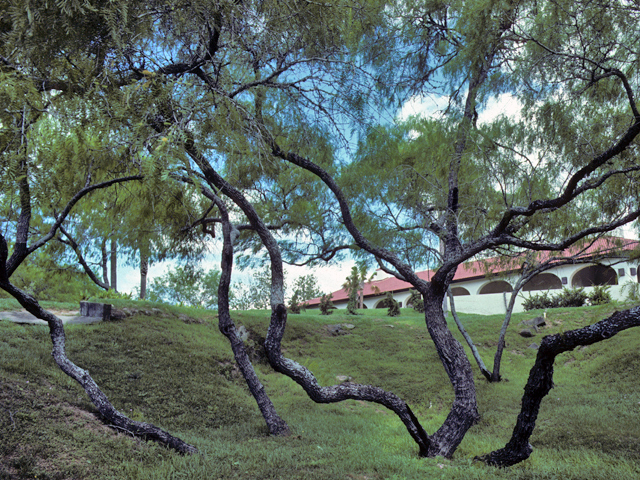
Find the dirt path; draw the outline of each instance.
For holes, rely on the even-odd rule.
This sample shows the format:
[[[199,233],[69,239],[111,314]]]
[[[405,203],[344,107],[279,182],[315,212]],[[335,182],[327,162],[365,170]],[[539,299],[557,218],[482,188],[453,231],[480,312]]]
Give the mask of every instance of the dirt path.
[[[25,311],[8,311],[4,312],[0,312],[0,319],[22,324],[29,324],[48,325],[45,321],[38,319],[31,314]],[[79,316],[77,312],[69,311],[63,312],[51,312],[62,320],[63,324],[90,324],[102,321],[101,317],[93,317]]]

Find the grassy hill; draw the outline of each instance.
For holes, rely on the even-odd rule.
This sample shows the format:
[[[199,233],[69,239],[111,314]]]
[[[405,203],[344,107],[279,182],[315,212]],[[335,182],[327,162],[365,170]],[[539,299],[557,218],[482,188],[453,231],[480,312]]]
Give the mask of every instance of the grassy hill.
[[[510,436],[518,412],[522,390],[537,351],[530,346],[544,335],[574,328],[605,318],[615,307],[606,306],[548,311],[549,326],[534,339],[520,338],[517,323],[540,313],[531,312],[514,316],[502,365],[506,383],[488,384],[476,373],[481,422],[472,428],[452,460],[417,458],[417,449],[399,419],[378,405],[355,401],[316,406],[294,382],[272,371],[261,358],[260,339],[266,334],[268,312],[238,312],[233,319],[251,332],[249,343],[259,373],[281,416],[288,422],[294,434],[286,438],[270,438],[258,410],[234,364],[227,340],[218,332],[215,317],[209,312],[118,300],[116,305],[137,307],[141,313],[118,322],[66,327],[69,358],[89,371],[116,407],[135,419],[151,422],[197,446],[201,454],[185,457],[114,431],[98,421],[84,391],[56,367],[51,357],[47,327],[0,322],[0,479],[28,478],[49,479],[404,479],[423,478],[470,479],[640,479],[640,355],[637,329],[627,331],[606,342],[561,355],[556,363],[555,387],[544,402],[532,441],[535,451],[529,460],[507,470],[497,470],[472,461],[473,457],[503,446]],[[420,315],[403,308],[401,317],[391,319],[384,310],[367,311],[356,318],[338,311],[328,318],[315,313],[291,315],[283,346],[286,354],[311,368],[324,386],[335,383],[338,375],[350,376],[355,383],[374,383],[405,398],[431,434],[445,418],[453,395]],[[462,319],[488,365],[492,359],[502,318],[497,316],[462,315]],[[333,336],[327,325],[354,323],[348,334]],[[11,303],[3,300],[0,309],[12,308]]]

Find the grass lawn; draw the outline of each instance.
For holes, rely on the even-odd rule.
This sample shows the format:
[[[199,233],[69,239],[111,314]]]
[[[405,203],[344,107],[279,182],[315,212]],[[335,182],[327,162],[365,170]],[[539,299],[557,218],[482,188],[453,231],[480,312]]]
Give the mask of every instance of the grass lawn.
[[[473,457],[503,446],[509,438],[517,416],[523,387],[537,352],[530,346],[544,335],[580,327],[608,316],[616,306],[548,310],[548,325],[537,337],[528,339],[518,336],[518,323],[541,312],[514,315],[508,335],[502,372],[507,381],[489,385],[475,367],[481,420],[469,432],[452,460],[417,458],[417,448],[402,424],[392,413],[375,404],[353,401],[330,405],[315,405],[293,381],[272,371],[261,358],[259,340],[266,332],[269,316],[263,311],[236,312],[233,320],[249,329],[256,368],[280,415],[290,424],[293,434],[285,438],[270,438],[259,412],[234,364],[228,342],[219,332],[212,312],[120,300],[115,304],[160,308],[151,315],[140,314],[118,322],[66,327],[68,357],[89,371],[116,407],[134,419],[151,422],[197,446],[200,453],[187,457],[107,428],[94,415],[95,410],[80,387],[62,373],[53,362],[47,327],[0,322],[0,480],[11,479],[363,479],[640,479],[640,370],[639,329],[626,331],[608,341],[561,355],[556,362],[555,387],[543,403],[532,441],[534,452],[529,460],[507,470],[494,469],[473,461]],[[354,318],[339,311],[323,317],[316,312],[290,316],[283,346],[285,354],[311,368],[323,385],[335,384],[337,375],[349,375],[355,383],[372,383],[399,394],[410,404],[430,434],[446,417],[452,398],[451,390],[420,315],[404,308],[399,318],[386,317],[386,310],[369,310]],[[490,368],[502,318],[496,316],[460,315]],[[332,336],[326,325],[351,322],[356,327],[344,335]]]

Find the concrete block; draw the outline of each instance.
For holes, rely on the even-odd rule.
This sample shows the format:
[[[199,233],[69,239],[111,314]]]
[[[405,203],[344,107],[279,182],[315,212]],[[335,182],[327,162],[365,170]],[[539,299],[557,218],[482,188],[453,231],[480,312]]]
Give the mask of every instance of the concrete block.
[[[109,321],[111,318],[112,304],[105,304],[89,302],[80,302],[80,315],[88,317],[98,317],[105,321]]]

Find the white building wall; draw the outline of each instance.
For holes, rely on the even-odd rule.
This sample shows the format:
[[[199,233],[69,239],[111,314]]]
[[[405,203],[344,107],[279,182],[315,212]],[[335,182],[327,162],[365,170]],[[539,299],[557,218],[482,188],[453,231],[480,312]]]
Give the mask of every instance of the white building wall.
[[[454,296],[455,307],[458,312],[488,315],[493,314],[504,314],[511,295],[510,292],[486,294],[481,295],[477,294],[485,285],[493,281],[502,280],[506,281],[513,286],[517,280],[516,274],[506,277],[480,278],[455,283],[451,286],[467,288],[471,295]],[[617,262],[614,258],[601,263],[605,265],[611,265],[618,275],[619,268],[625,270],[624,276],[618,276],[618,285],[611,285],[609,292],[614,300],[624,300],[627,294],[624,290],[625,283],[638,283],[638,275],[630,275],[630,268],[638,268],[635,263],[625,262]],[[574,275],[584,268],[595,264],[579,264],[577,265],[565,265],[548,270],[544,273],[552,273],[561,279],[566,276],[567,282],[564,287],[571,288]],[[531,294],[536,294],[542,291],[533,291],[529,292],[520,292],[515,304],[514,313],[523,312],[522,301]],[[364,302],[367,308],[375,308],[377,304],[385,298],[386,294],[379,295],[365,298]],[[401,302],[403,307],[407,307],[407,301],[410,295],[409,291],[402,291],[393,294],[396,301]],[[346,302],[335,305],[339,308],[346,308]],[[593,292],[593,287],[584,287],[587,293]],[[551,294],[560,290],[550,290]]]

